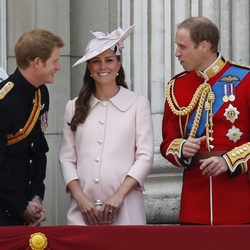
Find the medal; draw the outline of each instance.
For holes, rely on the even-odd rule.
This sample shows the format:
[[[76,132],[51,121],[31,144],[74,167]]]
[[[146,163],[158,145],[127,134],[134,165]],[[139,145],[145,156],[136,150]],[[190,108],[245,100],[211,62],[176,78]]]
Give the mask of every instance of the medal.
[[[227,120],[228,120],[232,123],[236,122],[234,121],[238,119],[238,115],[241,113],[237,110],[238,109],[230,104],[225,110],[224,116],[225,116]]]
[[[236,126],[232,126],[228,131],[229,132],[225,135],[229,138],[229,140],[234,142],[235,144],[239,139],[240,141],[240,139],[243,134],[240,130],[241,129],[234,127]]]
[[[234,89],[234,85],[232,84],[230,84],[230,90],[229,101],[233,102],[235,100]]]
[[[48,113],[46,110],[46,112],[42,114],[40,118],[41,122],[41,128],[44,133],[47,129],[48,127]]]
[[[228,102],[229,100],[227,86],[227,84],[224,84],[224,94],[223,99],[222,97],[223,102]]]
[[[230,95],[229,97],[229,101],[233,102],[235,100],[235,96],[234,95]]]
[[[228,96],[226,95],[223,96],[223,101],[226,102],[230,101],[229,100]]]

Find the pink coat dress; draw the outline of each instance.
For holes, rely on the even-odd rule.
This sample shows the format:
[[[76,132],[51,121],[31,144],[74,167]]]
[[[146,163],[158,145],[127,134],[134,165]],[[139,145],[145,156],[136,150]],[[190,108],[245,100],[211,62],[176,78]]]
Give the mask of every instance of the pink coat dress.
[[[101,101],[92,96],[90,102],[90,112],[84,123],[78,126],[76,132],[72,132],[68,125],[74,115],[76,98],[67,102],[65,113],[63,135],[60,150],[59,158],[63,177],[66,185],[72,181],[78,179],[85,193],[94,200],[99,200],[104,201],[114,194],[127,175],[132,177],[140,183],[141,188],[133,190],[126,196],[122,205],[119,209],[118,215],[114,225],[136,225],[145,224],[146,220],[143,196],[143,183],[152,168],[154,142],[152,121],[149,101],[144,96],[139,96],[131,91],[121,87],[119,92],[113,97],[107,101]],[[67,216],[68,225],[86,225],[74,199],[72,197]]]

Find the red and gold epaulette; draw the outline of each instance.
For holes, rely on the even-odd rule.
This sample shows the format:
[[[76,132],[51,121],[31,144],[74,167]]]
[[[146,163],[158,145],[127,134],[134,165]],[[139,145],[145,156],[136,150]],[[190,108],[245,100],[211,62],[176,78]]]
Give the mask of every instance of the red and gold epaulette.
[[[250,66],[248,65],[239,64],[234,62],[230,60],[228,62],[232,65],[243,68],[249,69],[250,71]]]

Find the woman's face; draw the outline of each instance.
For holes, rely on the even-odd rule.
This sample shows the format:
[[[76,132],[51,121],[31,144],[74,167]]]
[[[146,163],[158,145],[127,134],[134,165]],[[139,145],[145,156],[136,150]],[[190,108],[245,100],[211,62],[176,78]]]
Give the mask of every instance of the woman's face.
[[[96,84],[104,85],[105,84],[116,84],[116,77],[121,65],[120,61],[118,61],[117,57],[114,52],[110,49],[108,49],[95,57],[89,60],[88,65],[87,65],[89,70],[92,77],[95,81]]]

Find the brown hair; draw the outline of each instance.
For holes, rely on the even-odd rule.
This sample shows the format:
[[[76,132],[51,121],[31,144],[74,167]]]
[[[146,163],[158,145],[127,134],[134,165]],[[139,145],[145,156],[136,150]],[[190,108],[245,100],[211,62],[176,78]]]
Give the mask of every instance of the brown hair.
[[[217,27],[212,21],[207,18],[203,17],[190,17],[182,22],[176,27],[179,29],[183,28],[189,30],[190,34],[190,36],[196,47],[200,44],[199,43],[203,41],[207,41],[211,43],[211,51],[213,52],[217,52],[218,50],[218,45],[220,37],[219,31]]]
[[[93,78],[91,76],[88,67],[86,67],[86,69],[83,81],[83,85],[81,89],[78,97],[75,104],[75,113],[72,119],[70,124],[69,124],[72,131],[76,131],[77,127],[80,123],[84,123],[89,113],[90,105],[90,99],[92,95],[95,91],[95,82]],[[123,67],[122,68],[122,64],[119,70],[116,79],[116,83],[118,86],[122,86],[126,88],[128,88],[128,87],[125,81],[125,75]],[[117,56],[119,62],[121,60],[120,56]]]
[[[23,34],[19,39],[15,47],[15,51],[17,66],[22,69],[26,69],[35,58],[39,57],[42,61],[44,64],[50,56],[54,48],[58,47],[59,48],[63,47],[64,43],[62,39],[58,36],[46,30],[39,29],[35,29]]]

